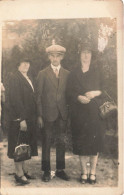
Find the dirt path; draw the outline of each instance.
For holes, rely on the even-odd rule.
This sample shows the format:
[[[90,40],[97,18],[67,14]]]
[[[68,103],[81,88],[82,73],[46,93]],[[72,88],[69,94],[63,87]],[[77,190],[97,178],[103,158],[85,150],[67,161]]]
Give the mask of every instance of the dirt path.
[[[55,177],[49,182],[48,183],[44,183],[41,179],[42,174],[41,169],[41,147],[39,147],[38,150],[39,152],[39,156],[37,157],[32,158],[29,163],[30,163],[29,167],[31,172],[36,176],[36,180],[31,180],[31,182],[29,185],[25,186],[26,188],[31,187],[78,187],[82,187],[82,183],[81,185],[79,181],[80,174],[80,170],[79,161],[77,156],[72,154],[73,153],[66,153],[66,171],[71,178],[71,180],[67,182]],[[100,155],[97,167],[97,181],[95,185],[92,186],[95,187],[104,187],[117,186],[118,175],[117,177],[118,168],[117,165],[114,165],[113,161],[109,158]],[[15,182],[14,176],[12,175],[14,171],[14,169],[13,160],[9,159],[6,154],[7,152],[7,143],[4,143],[4,145],[2,155],[2,165],[1,182],[2,188],[13,187],[18,186]],[[55,171],[55,150],[53,149],[52,148],[51,153],[52,171]],[[90,184],[86,184],[83,186],[87,186],[91,187],[91,185]]]
[[[42,174],[41,169],[41,147],[38,148],[39,154],[39,156],[31,159],[29,167],[31,172],[36,176],[36,180],[31,180],[31,182],[29,185],[25,186],[25,188],[34,187],[82,187],[82,183],[81,185],[79,181],[80,174],[80,170],[79,161],[77,156],[67,152],[66,155],[66,171],[71,178],[71,180],[67,182],[55,177],[49,182],[48,183],[44,183],[41,179]],[[96,184],[92,186],[93,187],[115,187],[117,186],[118,174],[117,176],[118,169],[117,165],[114,164],[112,160],[108,157],[105,158],[103,155],[100,155],[97,167],[97,180]],[[14,171],[14,169],[13,160],[9,159],[6,154],[7,152],[7,143],[4,143],[4,146],[2,154],[2,159],[1,184],[2,188],[6,188],[13,187],[17,186],[21,188],[23,186],[18,186],[15,182],[14,176],[12,175]],[[53,149],[52,148],[51,153],[52,171],[55,171],[55,150]],[[91,187],[90,183],[83,186],[87,187]],[[115,161],[116,163],[116,159],[114,159]]]

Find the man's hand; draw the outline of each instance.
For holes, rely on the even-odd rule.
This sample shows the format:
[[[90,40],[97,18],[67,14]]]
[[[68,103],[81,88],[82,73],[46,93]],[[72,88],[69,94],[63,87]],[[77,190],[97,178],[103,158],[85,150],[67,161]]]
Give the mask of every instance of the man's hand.
[[[101,95],[101,91],[97,90],[96,91],[92,91],[85,93],[86,97],[91,100],[92,99],[96,97],[97,96]]]
[[[39,128],[43,128],[44,125],[42,117],[38,117],[38,126]]]
[[[27,131],[27,125],[25,120],[24,120],[20,122],[20,130],[23,131]]]
[[[78,97],[78,101],[83,104],[88,104],[90,102],[90,98],[89,100],[86,96],[79,95]]]

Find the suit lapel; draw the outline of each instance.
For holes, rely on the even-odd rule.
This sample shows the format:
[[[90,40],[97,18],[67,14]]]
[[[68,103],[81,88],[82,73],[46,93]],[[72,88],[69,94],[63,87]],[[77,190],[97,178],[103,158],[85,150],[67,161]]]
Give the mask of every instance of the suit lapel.
[[[47,72],[48,76],[53,84],[54,84],[55,87],[58,88],[58,81],[55,75],[55,74],[52,69],[51,66],[49,66]]]
[[[33,90],[31,86],[25,77],[18,71],[17,74],[18,76],[29,89],[32,90],[33,93]],[[33,83],[32,84],[33,86]]]
[[[59,89],[61,89],[65,81],[64,76],[65,78],[64,70],[61,66],[59,74]]]

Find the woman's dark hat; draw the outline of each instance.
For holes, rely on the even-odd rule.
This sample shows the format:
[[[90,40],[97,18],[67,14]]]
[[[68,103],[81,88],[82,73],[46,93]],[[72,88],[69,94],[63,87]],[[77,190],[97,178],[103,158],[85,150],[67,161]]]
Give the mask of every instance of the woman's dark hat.
[[[91,42],[87,41],[83,42],[81,42],[78,47],[79,49],[79,53],[83,51],[87,51],[85,50],[90,51],[92,52],[93,50]]]
[[[26,57],[23,57],[18,59],[17,67],[23,62],[27,62],[31,63],[31,60],[30,59]]]

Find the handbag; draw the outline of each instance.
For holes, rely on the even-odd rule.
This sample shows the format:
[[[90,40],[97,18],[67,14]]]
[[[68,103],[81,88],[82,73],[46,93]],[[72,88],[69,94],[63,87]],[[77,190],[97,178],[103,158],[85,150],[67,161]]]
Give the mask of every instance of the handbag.
[[[114,99],[113,101],[111,97],[110,97],[106,91],[103,92],[107,95],[108,98],[109,96],[110,101],[106,101],[99,107],[100,113],[100,115],[102,119],[106,119],[107,118],[115,113],[117,113],[117,106],[114,101]]]
[[[31,149],[29,144],[24,143],[20,143],[19,144],[20,140],[21,131],[19,131],[18,139],[17,143],[17,147],[16,145],[15,150],[13,155],[14,157],[14,161],[17,162],[23,161],[31,159]]]

